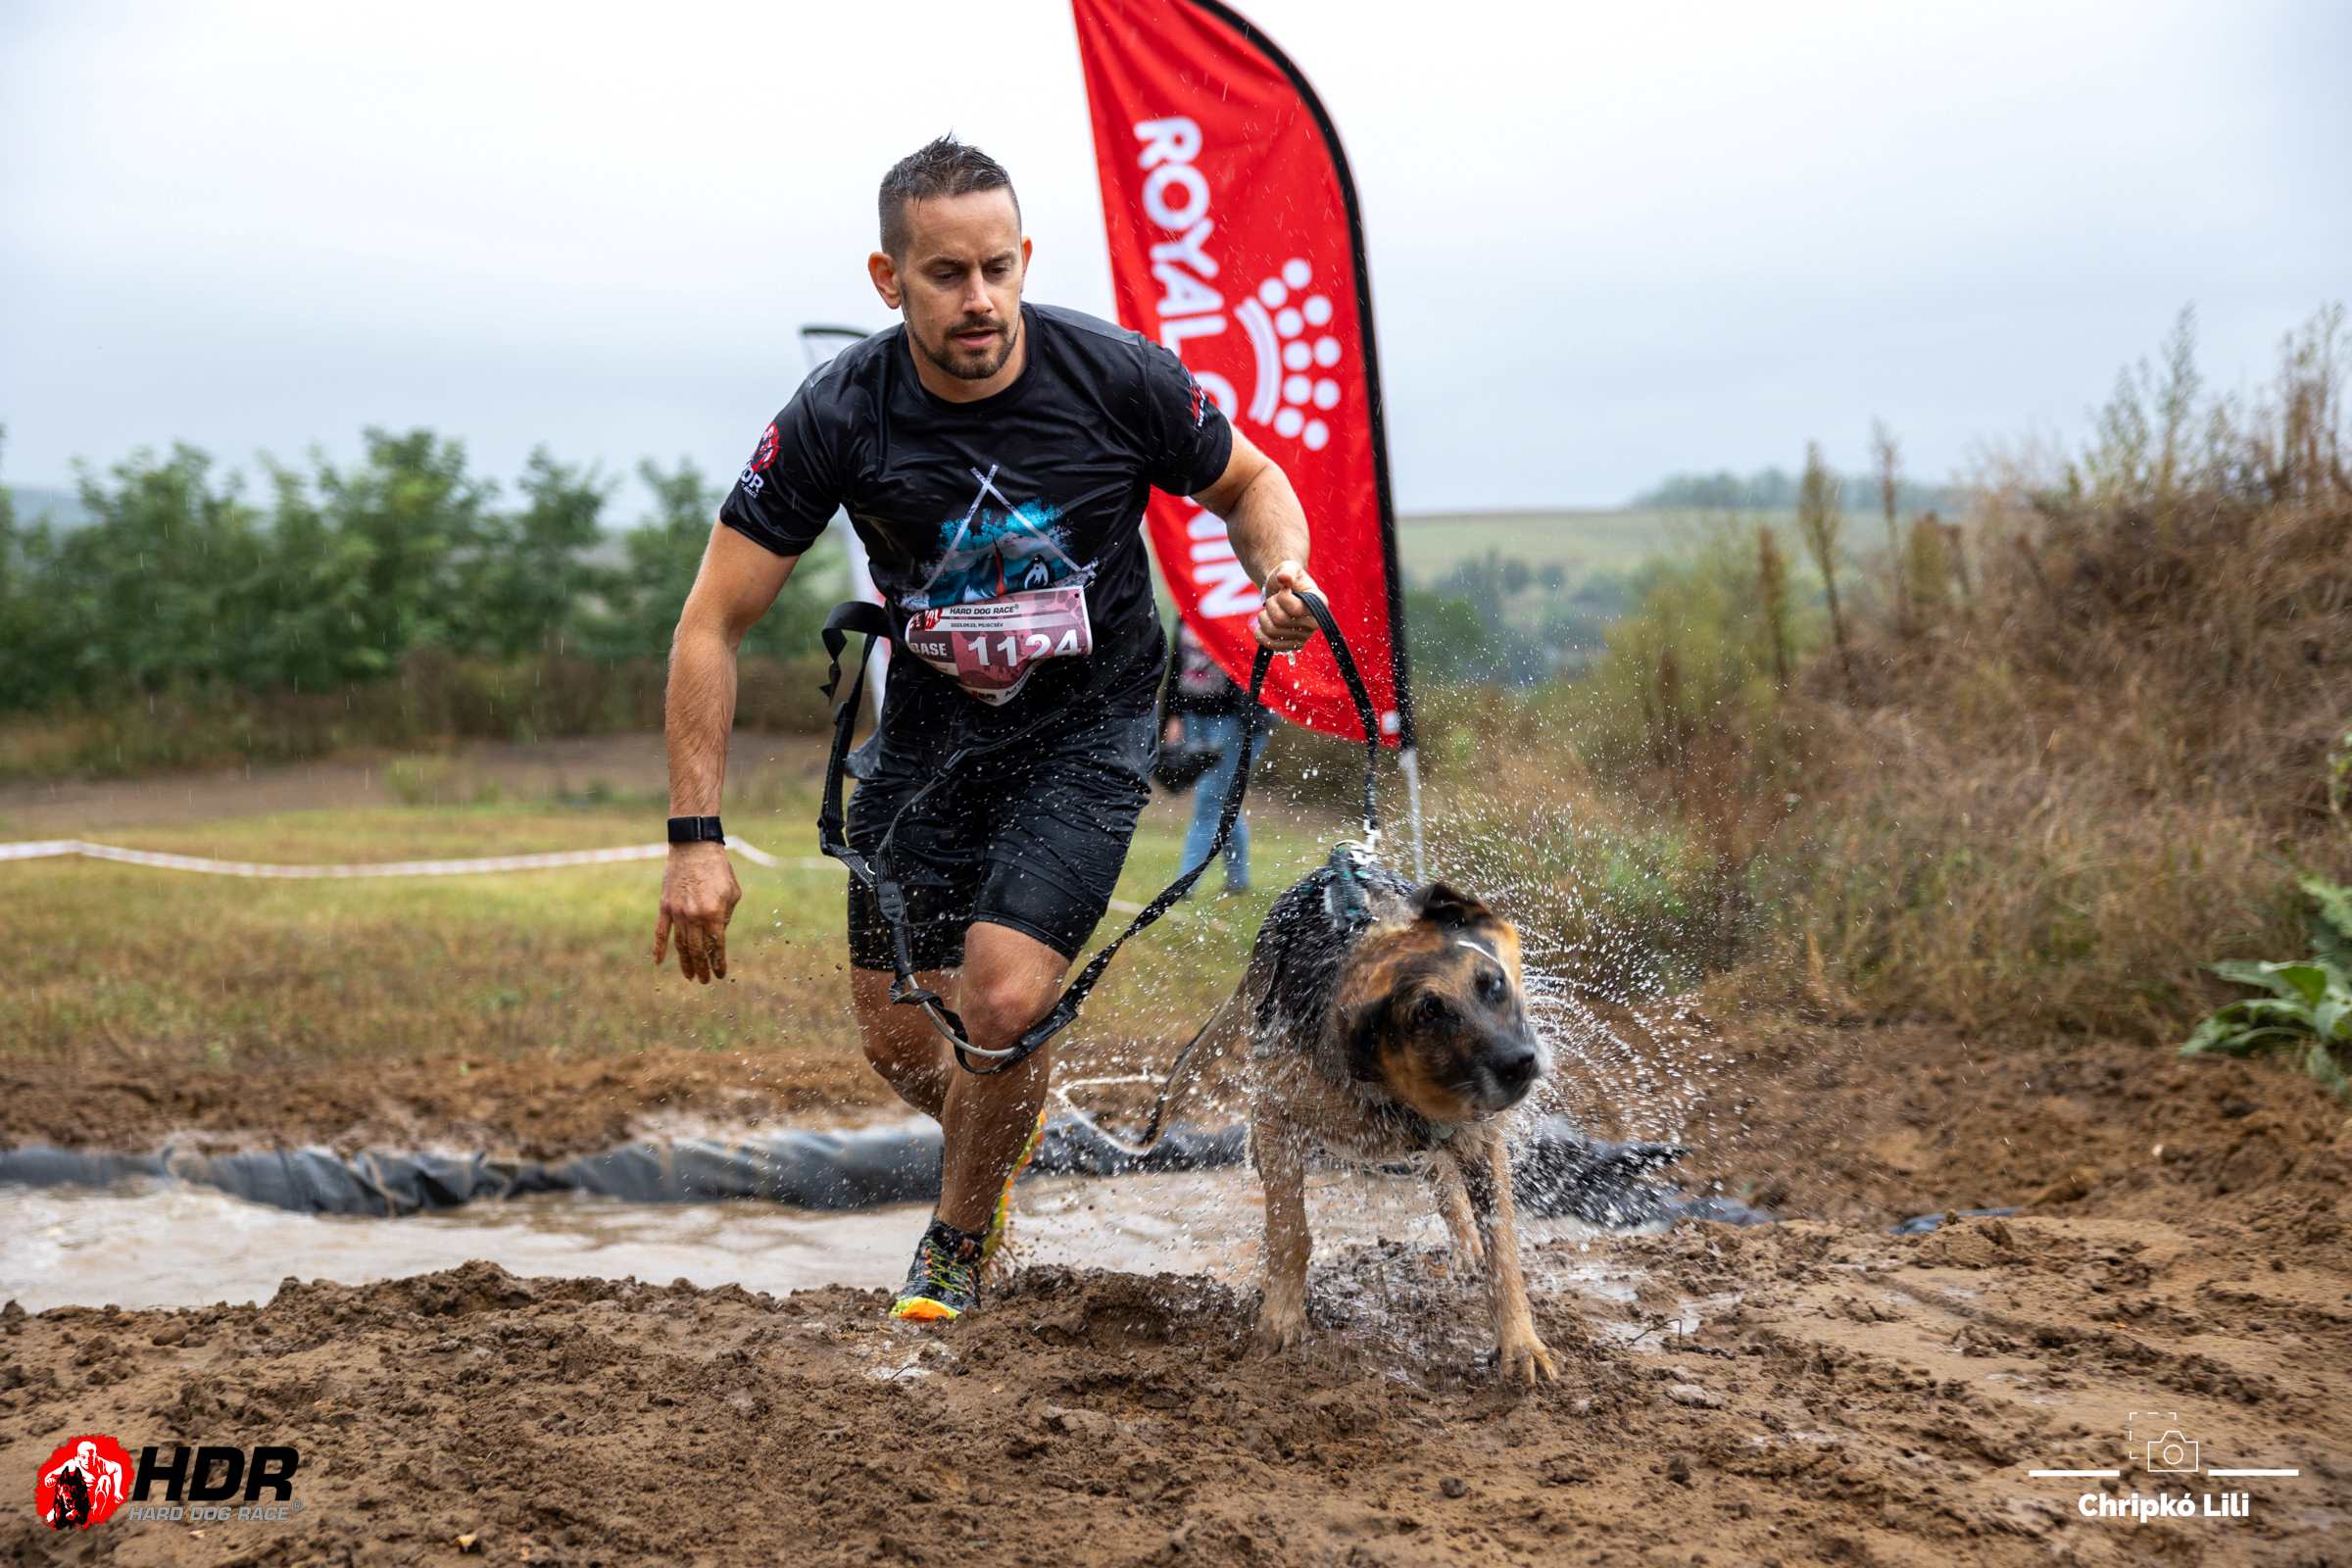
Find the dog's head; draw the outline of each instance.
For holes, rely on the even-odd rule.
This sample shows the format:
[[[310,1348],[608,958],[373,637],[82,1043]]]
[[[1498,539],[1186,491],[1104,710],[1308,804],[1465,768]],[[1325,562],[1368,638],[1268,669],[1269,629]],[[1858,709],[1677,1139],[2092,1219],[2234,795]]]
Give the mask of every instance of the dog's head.
[[[1548,1054],[1527,1020],[1521,983],[1520,942],[1515,928],[1478,901],[1440,882],[1420,888],[1402,916],[1374,925],[1351,951],[1335,1001],[1334,1017],[1349,1072],[1359,1081],[1382,1085],[1395,1099],[1435,1122],[1454,1123],[1498,1113],[1520,1102],[1548,1068]]]

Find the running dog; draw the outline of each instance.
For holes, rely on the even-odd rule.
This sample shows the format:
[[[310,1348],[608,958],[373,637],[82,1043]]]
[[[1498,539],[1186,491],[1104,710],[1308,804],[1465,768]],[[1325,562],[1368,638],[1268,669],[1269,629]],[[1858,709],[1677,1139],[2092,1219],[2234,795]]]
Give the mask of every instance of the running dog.
[[[1525,1016],[1518,932],[1479,901],[1439,882],[1417,887],[1345,850],[1275,902],[1257,938],[1243,982],[1196,1041],[1216,1053],[1247,1039],[1250,1065],[1251,1150],[1266,1202],[1266,1282],[1255,1333],[1262,1348],[1281,1352],[1303,1336],[1310,1239],[1303,1197],[1308,1159],[1317,1151],[1362,1164],[1411,1159],[1424,1166],[1456,1249],[1471,1264],[1486,1263],[1501,1378],[1532,1384],[1556,1378],[1553,1357],[1535,1332],[1520,1262],[1501,1116],[1521,1102],[1549,1068],[1549,1055]]]

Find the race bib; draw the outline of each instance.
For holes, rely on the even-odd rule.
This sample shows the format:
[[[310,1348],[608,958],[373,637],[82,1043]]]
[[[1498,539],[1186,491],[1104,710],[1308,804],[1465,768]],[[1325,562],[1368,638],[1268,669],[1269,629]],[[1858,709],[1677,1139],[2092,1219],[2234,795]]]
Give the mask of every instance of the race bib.
[[[968,694],[995,706],[1014,697],[1043,659],[1091,655],[1092,637],[1083,585],[1067,585],[1017,592],[976,603],[914,611],[906,625],[905,642],[909,651],[959,683]]]

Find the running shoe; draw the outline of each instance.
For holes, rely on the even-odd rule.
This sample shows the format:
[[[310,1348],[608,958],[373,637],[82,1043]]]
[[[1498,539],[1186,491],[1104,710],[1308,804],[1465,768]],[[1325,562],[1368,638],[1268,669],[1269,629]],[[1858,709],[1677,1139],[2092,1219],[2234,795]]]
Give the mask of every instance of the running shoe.
[[[1011,1222],[1011,1202],[1014,1184],[1030,1162],[1038,1149],[1047,1124],[1047,1107],[1041,1106],[1037,1121],[1008,1173],[997,1204],[983,1236],[980,1258],[984,1270],[992,1263],[1009,1233]]]
[[[959,1230],[935,1217],[919,1243],[905,1285],[891,1308],[890,1316],[918,1321],[950,1321],[978,1306],[981,1237]]]

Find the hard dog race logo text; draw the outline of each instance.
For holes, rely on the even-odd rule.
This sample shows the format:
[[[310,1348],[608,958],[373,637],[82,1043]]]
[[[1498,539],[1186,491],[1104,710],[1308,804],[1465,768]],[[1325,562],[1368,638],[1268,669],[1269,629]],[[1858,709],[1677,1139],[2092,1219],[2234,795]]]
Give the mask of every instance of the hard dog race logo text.
[[[128,1500],[130,1518],[184,1520],[283,1520],[301,1506],[291,1501],[292,1479],[301,1461],[292,1446],[258,1446],[252,1448],[175,1445],[168,1461],[157,1445],[142,1448],[133,1479],[128,1453],[115,1438],[100,1433],[71,1437],[57,1446],[35,1474],[35,1503],[40,1519],[53,1530],[86,1530],[104,1522]],[[160,1487],[161,1502],[148,1500]]]

